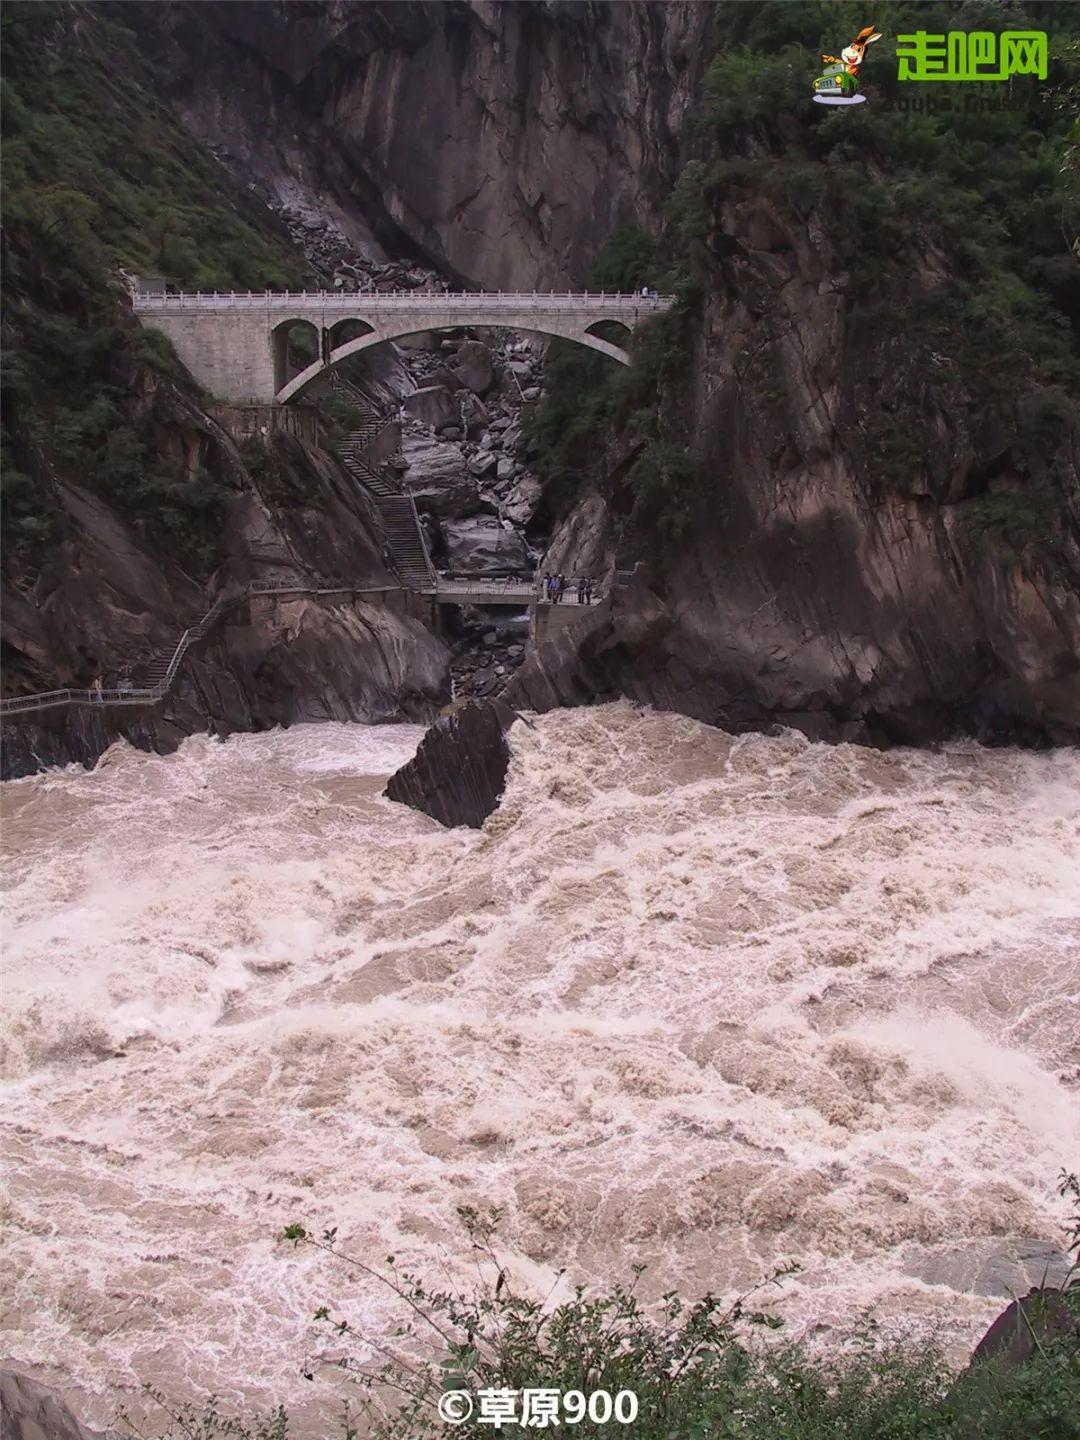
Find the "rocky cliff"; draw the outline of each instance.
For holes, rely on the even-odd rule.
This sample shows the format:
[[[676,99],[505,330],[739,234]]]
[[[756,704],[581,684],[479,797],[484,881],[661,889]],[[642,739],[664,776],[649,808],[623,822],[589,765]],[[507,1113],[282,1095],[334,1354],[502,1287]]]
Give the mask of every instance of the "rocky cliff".
[[[816,46],[814,7],[788,7],[789,35],[757,23],[754,7],[594,2],[176,4],[91,7],[71,33],[90,56],[94,16],[132,27],[136,49],[115,55],[113,68],[152,66],[133,91],[165,133],[176,156],[179,113],[193,153],[209,145],[218,167],[182,173],[186,194],[210,192],[231,238],[209,283],[260,283],[288,233],[321,284],[414,286],[433,264],[448,281],[496,288],[582,285],[604,238],[626,220],[663,237],[650,268],[609,270],[609,285],[670,282],[684,295],[676,333],[644,336],[623,401],[588,411],[587,462],[557,468],[534,450],[514,453],[475,407],[467,415],[437,366],[409,402],[428,431],[408,456],[436,541],[467,567],[533,559],[492,512],[536,542],[552,526],[548,568],[635,575],[595,623],[563,634],[515,670],[507,699],[538,708],[624,694],[735,729],[784,722],[825,738],[920,742],[955,734],[1050,744],[1080,735],[1080,516],[1074,332],[1077,286],[1054,207],[1031,207],[1032,186],[1055,181],[1062,154],[1053,109],[959,128],[906,126],[877,92],[858,115],[820,116],[785,40]],[[29,507],[7,615],[14,689],[81,679],[168,644],[222,582],[268,572],[383,577],[377,521],[331,463],[295,437],[273,441],[271,463],[226,437],[186,381],[130,360],[131,328],[111,334],[88,306],[83,326],[108,354],[109,384],[71,418],[55,403],[16,434],[17,464],[51,495],[52,520]],[[138,726],[255,725],[293,718],[423,716],[442,698],[443,648],[416,620],[367,601],[257,605],[251,625],[226,625],[196,658],[175,718]],[[30,191],[13,247],[21,307],[8,328],[21,345],[28,313],[67,314],[78,304],[77,247],[91,241],[85,206]],[[199,283],[212,230],[176,239],[188,216],[149,208],[128,250],[160,261],[180,283]],[[102,226],[121,211],[84,168],[75,179],[94,193]],[[15,751],[64,756],[43,733]],[[139,468],[160,456],[167,472],[144,484]],[[82,716],[70,754],[93,751]],[[70,433],[79,439],[59,460],[49,448]],[[1014,170],[990,173],[1011,145]],[[42,560],[42,525],[59,537]],[[978,187],[1008,216],[998,225]]]
[[[860,322],[853,318],[845,267],[824,215],[813,224],[764,199],[720,205],[714,218],[711,248],[733,258],[708,264],[709,284],[688,341],[683,414],[698,485],[691,525],[662,549],[646,525],[617,519],[635,499],[617,479],[606,485],[602,515],[593,494],[581,500],[558,535],[563,553],[619,539],[619,565],[640,563],[634,587],[620,597],[604,628],[579,651],[547,647],[522,668],[506,698],[517,706],[547,708],[579,696],[623,694],[733,729],[784,721],[819,737],[919,743],[961,732],[992,740],[1061,744],[1080,738],[1080,432],[1068,418],[1031,453],[994,396],[981,395],[954,360],[903,334],[906,300],[896,292],[893,312]],[[1035,554],[986,529],[987,516],[1014,511],[1045,523],[1049,545]],[[913,448],[886,485],[870,448],[884,425],[908,432]],[[913,262],[907,286],[931,298],[942,277]],[[746,357],[757,345],[759,368],[747,374]]]
[[[217,5],[124,5],[124,14],[172,72],[172,93],[193,131],[231,165],[260,182],[274,202],[301,216],[310,229],[337,228],[363,249],[374,243],[394,257],[424,258],[450,278],[489,289],[565,289],[584,282],[599,241],[622,223],[655,214],[676,175],[681,123],[699,77],[712,6],[690,0],[610,4],[581,0],[407,0],[403,3],[333,1],[313,6],[260,2]]]
[[[232,439],[237,416],[226,407],[217,419],[171,382],[141,369],[131,379],[130,404],[161,454],[175,447],[193,486],[206,473],[227,478],[215,547],[220,562],[205,580],[185,554],[170,553],[160,538],[94,489],[54,477],[52,494],[58,506],[53,542],[41,564],[10,570],[4,589],[5,680],[9,694],[88,684],[97,675],[107,687],[128,678],[138,685],[156,657],[171,653],[183,629],[201,618],[216,596],[237,594],[247,582],[310,585],[341,578],[361,594],[253,596],[233,605],[188,658],[162,705],[97,711],[73,706],[33,713],[4,725],[4,776],[27,774],[43,764],[92,761],[117,737],[153,749],[171,749],[187,734],[209,728],[218,733],[325,719],[377,721],[431,718],[449,697],[448,649],[413,613],[386,563],[381,521],[371,501],[322,446],[273,427],[258,441]]]

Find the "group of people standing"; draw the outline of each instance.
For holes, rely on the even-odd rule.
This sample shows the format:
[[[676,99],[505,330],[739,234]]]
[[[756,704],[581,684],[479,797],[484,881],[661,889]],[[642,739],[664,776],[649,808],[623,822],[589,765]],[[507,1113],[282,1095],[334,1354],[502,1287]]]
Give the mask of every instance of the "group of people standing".
[[[568,583],[565,575],[548,573],[544,575],[543,594],[550,603],[561,603],[569,589],[573,588],[575,581]],[[591,604],[594,598],[594,581],[588,576],[578,578],[576,582],[577,604]]]

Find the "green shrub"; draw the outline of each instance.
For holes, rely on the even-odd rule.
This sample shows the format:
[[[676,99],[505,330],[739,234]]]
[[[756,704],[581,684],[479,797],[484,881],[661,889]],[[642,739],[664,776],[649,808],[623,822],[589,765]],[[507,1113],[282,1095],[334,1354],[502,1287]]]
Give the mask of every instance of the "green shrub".
[[[392,1256],[379,1270],[339,1251],[334,1229],[315,1235],[298,1223],[285,1227],[282,1240],[321,1251],[386,1288],[400,1305],[401,1321],[394,1334],[377,1343],[325,1304],[312,1317],[342,1357],[319,1368],[338,1371],[356,1398],[343,1404],[342,1434],[348,1440],[361,1433],[379,1440],[444,1440],[449,1432],[468,1439],[524,1432],[514,1423],[499,1431],[483,1417],[478,1392],[508,1390],[518,1411],[525,1388],[581,1395],[628,1392],[636,1399],[636,1416],[630,1424],[588,1415],[559,1429],[589,1440],[922,1440],[1080,1440],[1080,1286],[1067,1280],[1063,1304],[1076,1327],[1071,1334],[1046,1326],[1028,1363],[1014,1368],[994,1358],[974,1363],[957,1377],[934,1344],[887,1340],[872,1320],[863,1321],[833,1357],[814,1356],[802,1345],[768,1335],[783,1324],[763,1306],[760,1296],[795,1267],[777,1272],[760,1290],[728,1302],[710,1294],[690,1303],[672,1292],[648,1306],[636,1294],[645,1267],[634,1267],[632,1282],[595,1295],[580,1285],[560,1304],[516,1292],[492,1245],[498,1212],[487,1218],[468,1208],[460,1212],[470,1236],[478,1273],[491,1278],[468,1291],[432,1288],[396,1266]],[[164,1403],[168,1434],[196,1440],[285,1440],[289,1422],[282,1411],[254,1421],[222,1415],[214,1401],[206,1412]],[[436,1409],[447,1392],[463,1392],[473,1402],[472,1414],[451,1428]],[[1080,1188],[1075,1176],[1063,1176],[1061,1189],[1078,1203]],[[353,1339],[363,1354],[382,1357],[371,1365],[349,1354]],[[1080,1212],[1072,1224],[1070,1248],[1075,1252],[1080,1239]],[[311,1381],[318,1361],[301,1363],[300,1374]]]

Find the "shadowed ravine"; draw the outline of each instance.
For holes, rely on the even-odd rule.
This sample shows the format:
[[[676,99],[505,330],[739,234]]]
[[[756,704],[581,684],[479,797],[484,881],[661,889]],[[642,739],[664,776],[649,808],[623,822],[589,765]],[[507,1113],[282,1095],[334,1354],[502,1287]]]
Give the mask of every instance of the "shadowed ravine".
[[[214,741],[192,737],[168,758],[114,746],[94,772],[51,772],[6,786],[6,1165],[11,1204],[9,1352],[16,1367],[83,1387],[82,1418],[101,1423],[146,1380],[176,1395],[306,1403],[309,1423],[335,1400],[333,1383],[298,1384],[314,1307],[327,1299],[378,1335],[397,1322],[381,1290],[274,1241],[286,1221],[337,1224],[349,1250],[376,1262],[391,1253],[436,1280],[462,1259],[458,1205],[504,1205],[503,1256],[518,1276],[546,1290],[557,1267],[607,1282],[646,1261],[651,1291],[741,1288],[787,1259],[804,1267],[770,1302],[799,1332],[827,1344],[870,1305],[888,1325],[936,1329],[961,1357],[1012,1292],[1055,1272],[1062,1208],[1052,1188],[1059,1168],[1077,1153],[1075,995],[1080,884],[1080,758],[953,745],[938,753],[817,745],[796,734],[740,736],[621,703],[514,724],[506,798],[481,831],[448,830],[379,793],[423,732],[331,724]]]

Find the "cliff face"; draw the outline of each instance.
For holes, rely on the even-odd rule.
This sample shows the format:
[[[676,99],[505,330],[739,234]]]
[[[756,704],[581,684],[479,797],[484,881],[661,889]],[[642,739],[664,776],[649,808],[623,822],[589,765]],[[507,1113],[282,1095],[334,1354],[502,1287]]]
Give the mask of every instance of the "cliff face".
[[[933,295],[938,279],[929,266],[912,268],[908,297],[896,293],[890,321],[855,320],[846,293],[849,280],[825,222],[791,225],[780,206],[762,201],[721,206],[711,243],[735,259],[711,263],[709,286],[692,344],[686,405],[690,443],[707,499],[684,534],[663,553],[631,522],[621,542],[620,565],[642,560],[633,588],[616,596],[611,615],[577,647],[561,641],[541,651],[519,672],[506,698],[520,708],[579,702],[581,696],[623,694],[733,729],[782,721],[820,737],[916,742],[964,732],[986,739],[1062,743],[1080,738],[1080,438],[1067,424],[1034,462],[993,402],[972,392],[944,357],[904,338],[902,328],[912,295]],[[1030,505],[1045,492],[1040,464],[1056,467],[1055,551],[1046,559],[1019,556],[979,527],[989,505]],[[907,427],[918,455],[885,491],[871,483],[867,446],[886,422]],[[587,496],[567,521],[558,540],[564,552],[579,538],[596,547],[596,499]],[[608,487],[608,535],[621,488]],[[761,368],[746,366],[756,344]]]
[[[573,0],[410,0],[406,3],[332,1],[312,7],[285,3],[124,6],[125,17],[173,70],[174,96],[192,129],[231,165],[259,179],[277,202],[333,221],[358,245],[375,240],[393,254],[422,256],[458,280],[492,289],[563,289],[584,283],[599,242],[621,223],[653,216],[675,177],[681,122],[697,81],[712,6],[692,0],[604,4]]]
[[[231,477],[231,490],[221,509],[220,564],[205,584],[100,494],[69,481],[53,487],[61,509],[56,543],[34,576],[15,573],[4,592],[5,679],[10,693],[89,684],[96,674],[109,686],[126,676],[136,683],[155,656],[170,653],[184,628],[198,620],[218,593],[232,593],[251,580],[308,583],[341,577],[360,590],[386,586],[384,595],[252,597],[232,607],[185,660],[173,689],[159,706],[96,711],[68,706],[5,723],[3,776],[27,774],[43,765],[93,760],[121,736],[145,748],[171,750],[185,735],[210,728],[217,733],[326,719],[377,721],[431,718],[448,698],[448,651],[420,620],[409,614],[382,557],[382,525],[371,503],[327,453],[281,430],[240,452],[227,430],[171,383],[143,373],[134,389],[160,450],[181,447],[192,475],[216,473]]]
[[[920,741],[957,732],[1041,743],[1080,734],[1080,516],[1077,431],[1065,424],[1034,448],[1022,441],[1015,406],[972,387],[956,346],[914,323],[956,277],[957,265],[934,241],[898,232],[903,278],[866,286],[857,230],[814,193],[827,169],[802,90],[780,124],[798,161],[789,195],[758,128],[733,119],[727,165],[759,168],[752,182],[721,184],[702,217],[696,269],[699,291],[673,400],[698,478],[698,506],[681,535],[656,543],[666,501],[649,513],[626,475],[640,442],[615,437],[610,468],[559,521],[545,569],[638,572],[605,613],[561,635],[517,671],[507,699],[538,708],[624,694],[735,729],[783,721],[828,738]],[[697,144],[684,123],[701,84],[714,6],[703,3],[441,3],[199,4],[101,6],[132,30],[190,134],[221,158],[221,212],[251,217],[254,191],[285,210],[293,236],[334,226],[357,251],[435,263],[445,275],[490,289],[581,286],[602,242],[625,220],[655,231],[678,168]],[[134,485],[139,467],[102,441],[102,472],[120,477],[115,495],[49,457],[46,423],[21,428],[18,460],[53,496],[58,538],[41,567],[16,564],[5,619],[9,685],[26,690],[79,681],[165,648],[203,611],[208,588],[268,573],[384,580],[378,520],[334,465],[308,444],[280,436],[265,456],[228,438],[188,388],[122,359],[108,381],[148,458],[167,461],[169,506],[212,478],[214,568],[177,555],[153,523],[157,495]],[[426,716],[444,696],[445,650],[418,621],[369,601],[259,602],[209,638],[167,711],[126,722],[142,743],[168,743],[195,725],[254,726],[297,718]],[[57,722],[19,729],[12,764],[98,754],[107,721],[81,715],[57,738]],[[82,223],[77,205],[58,218],[26,207],[39,239],[19,249],[31,306],[72,307],[34,258]],[[1053,510],[1054,554],[1013,553],[988,524],[1010,502]],[[153,233],[153,253],[194,265],[172,219]],[[240,286],[249,268],[231,249],[217,258]],[[96,399],[73,418],[90,433]],[[401,267],[379,283],[414,283]]]

